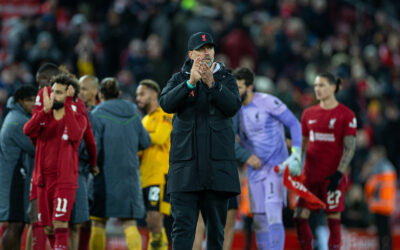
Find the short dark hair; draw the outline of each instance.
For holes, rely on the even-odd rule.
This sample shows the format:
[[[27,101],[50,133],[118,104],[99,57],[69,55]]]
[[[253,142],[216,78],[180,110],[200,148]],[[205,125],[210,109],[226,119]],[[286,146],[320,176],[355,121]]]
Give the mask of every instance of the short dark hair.
[[[50,78],[61,73],[59,69],[56,64],[50,63],[43,63],[45,64],[41,65],[37,72],[37,75],[40,76],[44,76]]]
[[[143,85],[151,89],[157,93],[158,94],[160,93],[160,89],[159,85],[156,81],[149,79],[145,79],[139,82],[139,86],[142,85]]]
[[[36,96],[38,92],[37,88],[31,85],[24,85],[20,87],[15,91],[15,92],[13,96],[14,97],[14,101],[16,102],[20,100],[34,96]]]
[[[99,90],[106,100],[117,98],[118,98],[120,94],[120,90],[118,81],[113,77],[107,77],[102,80],[100,84]]]
[[[237,80],[245,80],[245,84],[247,87],[251,85],[253,85],[254,78],[254,74],[252,70],[248,68],[244,67],[240,67],[236,69],[235,69],[233,73],[233,74]]]
[[[79,89],[78,81],[74,75],[67,73],[60,73],[52,78],[50,82],[51,87],[52,86],[56,83],[68,86],[72,85],[75,91],[74,95],[74,99],[76,99],[78,96],[80,88]]]
[[[336,85],[335,95],[339,90],[340,90],[342,81],[341,80],[340,78],[335,78],[335,77],[332,73],[328,72],[324,72],[317,75],[319,77],[327,79],[328,83],[331,85]]]

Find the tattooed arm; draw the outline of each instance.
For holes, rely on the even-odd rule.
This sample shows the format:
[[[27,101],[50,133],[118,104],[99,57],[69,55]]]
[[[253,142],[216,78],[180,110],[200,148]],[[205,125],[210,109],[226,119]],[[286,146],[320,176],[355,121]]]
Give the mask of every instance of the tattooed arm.
[[[344,139],[344,146],[343,153],[338,169],[341,173],[345,173],[354,155],[355,150],[356,146],[356,137],[354,136],[345,136]]]

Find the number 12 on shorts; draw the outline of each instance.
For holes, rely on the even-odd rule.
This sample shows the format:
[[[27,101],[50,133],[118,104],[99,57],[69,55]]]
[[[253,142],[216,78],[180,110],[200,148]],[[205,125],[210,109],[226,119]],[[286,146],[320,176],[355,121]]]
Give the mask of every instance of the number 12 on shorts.
[[[57,199],[57,203],[56,212],[66,213],[67,211],[67,204],[68,202],[66,198],[60,198],[58,197]]]

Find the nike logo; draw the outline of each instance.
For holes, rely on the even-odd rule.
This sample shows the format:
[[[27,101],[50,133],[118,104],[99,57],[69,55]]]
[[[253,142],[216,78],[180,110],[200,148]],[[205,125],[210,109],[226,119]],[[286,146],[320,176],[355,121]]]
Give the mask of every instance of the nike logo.
[[[55,216],[56,218],[59,217],[66,215],[64,214],[57,214],[56,212]]]
[[[317,120],[309,120],[308,122],[309,124],[313,124],[317,122]]]

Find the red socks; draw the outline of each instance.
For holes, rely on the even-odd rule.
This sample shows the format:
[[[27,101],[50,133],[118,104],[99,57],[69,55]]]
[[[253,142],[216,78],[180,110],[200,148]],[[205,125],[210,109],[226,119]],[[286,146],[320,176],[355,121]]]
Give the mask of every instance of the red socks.
[[[79,245],[79,250],[89,250],[89,245],[91,233],[91,228],[89,227],[82,227],[80,228]]]
[[[311,230],[308,223],[308,219],[295,218],[295,224],[297,231],[298,238],[300,245],[303,250],[312,250],[312,240],[313,238]]]
[[[328,219],[327,222],[328,222],[328,226],[330,231],[330,235],[328,244],[329,250],[338,250],[340,249],[341,241],[341,229],[340,227],[341,223],[340,219]]]
[[[46,241],[47,237],[44,230],[44,226],[39,225],[38,221],[34,223],[32,223],[32,249],[35,250],[41,250],[45,249],[46,245]]]
[[[54,249],[55,239],[55,235],[54,234],[51,234],[47,235],[47,237],[49,241],[51,248],[52,249]]]
[[[0,222],[0,239],[1,239],[3,235],[7,228],[6,223],[2,222],[1,224]]]
[[[54,250],[68,250],[69,232],[69,228],[56,228],[54,229],[55,241]]]

